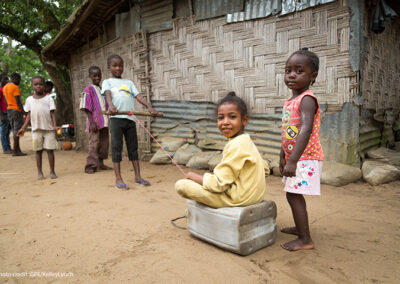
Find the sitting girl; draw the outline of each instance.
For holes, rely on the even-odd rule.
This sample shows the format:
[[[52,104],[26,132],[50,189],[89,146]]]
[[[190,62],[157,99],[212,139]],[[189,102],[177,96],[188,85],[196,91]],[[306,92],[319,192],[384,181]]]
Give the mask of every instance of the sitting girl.
[[[217,124],[220,131],[229,141],[224,148],[222,161],[214,168],[214,174],[206,173],[203,176],[192,172],[186,173],[186,179],[177,180],[175,188],[182,197],[200,202],[208,206],[216,208],[225,207],[246,206],[258,203],[262,201],[264,196],[266,186],[265,177],[269,174],[269,170],[257,149],[255,145],[247,134],[244,134],[244,128],[248,122],[247,106],[242,99],[236,96],[235,92],[230,92],[227,96],[220,101],[217,108]]]

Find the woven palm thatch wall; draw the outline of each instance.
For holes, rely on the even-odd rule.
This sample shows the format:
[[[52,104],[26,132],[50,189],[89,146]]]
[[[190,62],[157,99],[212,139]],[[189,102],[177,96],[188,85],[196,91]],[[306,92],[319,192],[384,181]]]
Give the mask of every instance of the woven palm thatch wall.
[[[149,74],[147,41],[145,33],[136,33],[138,34],[122,37],[100,45],[101,37],[85,45],[72,54],[70,64],[70,71],[74,108],[76,112],[76,120],[77,130],[81,135],[77,135],[77,147],[86,149],[88,142],[85,135],[82,135],[86,126],[86,117],[83,112],[79,112],[79,102],[80,94],[86,85],[91,83],[88,72],[89,67],[93,65],[99,66],[102,72],[102,80],[112,77],[107,67],[107,57],[115,53],[120,55],[124,60],[124,73],[121,77],[132,80],[139,91],[146,98],[150,98]],[[150,151],[150,142],[149,137],[145,134],[143,129],[137,124],[139,144],[139,148],[142,153]],[[150,120],[147,118],[139,117],[146,127],[150,128]],[[141,103],[135,103],[135,110],[143,110]]]
[[[364,102],[364,107],[370,109],[378,111],[390,109],[400,111],[400,22],[400,18],[395,21],[391,22],[385,22],[385,29],[382,34],[377,34],[371,31],[367,21],[366,26],[365,35],[367,39],[365,48],[363,72],[362,91]]]
[[[285,61],[291,53],[302,47],[308,47],[320,56],[320,69],[316,84],[312,88],[321,103],[328,103],[328,112],[340,110],[344,102],[351,102],[358,89],[357,74],[351,70],[349,59],[350,15],[347,1],[335,1],[335,2],[277,18],[273,17],[228,24],[225,17],[195,22],[188,18],[175,19],[172,30],[150,34],[149,39],[151,73],[152,99],[158,100],[217,101],[229,91],[233,90],[246,100],[253,113],[273,113],[276,107],[282,106],[284,101],[290,94],[283,81]]]

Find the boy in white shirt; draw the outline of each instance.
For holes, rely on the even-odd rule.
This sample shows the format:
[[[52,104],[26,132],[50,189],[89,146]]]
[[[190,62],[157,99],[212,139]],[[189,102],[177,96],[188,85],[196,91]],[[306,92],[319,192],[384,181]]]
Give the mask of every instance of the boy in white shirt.
[[[36,159],[38,171],[38,180],[45,179],[42,170],[42,155],[43,149],[47,152],[50,166],[50,177],[53,179],[57,178],[54,170],[55,164],[54,151],[57,147],[57,143],[55,133],[55,129],[57,131],[55,113],[55,106],[54,101],[51,96],[47,96],[44,92],[45,81],[43,77],[39,76],[34,76],[31,81],[31,85],[34,91],[33,95],[27,98],[25,105],[25,111],[28,113],[24,124],[17,134],[17,136],[23,136],[29,122],[31,122],[33,145],[33,149],[36,153]]]
[[[109,56],[107,60],[108,68],[113,76],[103,81],[102,88],[102,92],[106,94],[108,104],[110,113],[114,115],[110,119],[111,146],[112,152],[112,160],[116,177],[116,183],[115,188],[119,190],[126,190],[129,188],[122,178],[120,168],[120,164],[122,157],[123,137],[125,137],[129,160],[132,162],[135,174],[135,183],[139,185],[147,186],[151,184],[142,178],[140,172],[140,168],[138,158],[138,144],[135,120],[132,116],[118,114],[119,111],[134,111],[134,101],[135,99],[148,108],[148,110],[153,116],[157,115],[157,111],[152,108],[151,104],[144,99],[139,93],[131,80],[121,78],[124,68],[124,63],[122,58],[117,53]]]

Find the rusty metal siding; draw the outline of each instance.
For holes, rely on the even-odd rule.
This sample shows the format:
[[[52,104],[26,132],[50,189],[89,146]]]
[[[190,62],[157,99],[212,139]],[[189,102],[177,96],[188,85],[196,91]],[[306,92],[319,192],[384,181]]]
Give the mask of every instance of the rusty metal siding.
[[[158,139],[164,137],[169,136],[186,139],[190,143],[195,143],[200,147],[205,149],[222,150],[227,141],[225,137],[221,135],[217,127],[215,112],[216,104],[208,102],[170,101],[152,101],[153,106],[159,111],[164,112],[164,117],[155,119],[151,124],[152,132]],[[281,144],[280,132],[281,118],[281,114],[253,114],[250,118],[245,130],[251,137],[261,153],[267,157],[277,159],[279,155]],[[159,148],[154,141],[151,148],[154,153]]]
[[[226,19],[228,23],[238,22],[243,21],[260,18],[267,17],[273,15],[280,16],[299,11],[322,4],[324,4],[336,1],[336,0],[283,0],[245,0],[244,5],[244,11],[237,12],[228,14]]]
[[[222,150],[227,140],[220,133],[217,127],[215,112],[216,104],[209,102],[175,101],[153,101],[153,106],[159,111],[164,112],[165,116],[162,118],[157,118],[152,122],[151,127],[154,135],[160,138],[168,136],[186,139],[190,143],[195,143],[200,147],[206,149],[215,149]],[[321,111],[322,115],[320,131],[320,138],[325,156],[326,160],[331,160],[352,165],[359,165],[360,161],[359,151],[361,142],[361,150],[367,141],[363,141],[362,131],[367,130],[362,125],[360,130],[359,108],[353,104],[345,103],[342,110],[339,112],[327,114],[325,105],[321,105]],[[281,108],[276,108],[276,114],[252,114],[246,127],[245,132],[249,134],[262,155],[270,160],[278,160],[281,147],[281,121],[282,119]],[[153,141],[152,148],[153,153],[159,148],[158,147]],[[380,135],[377,140],[380,141]],[[359,133],[361,137],[359,141]]]
[[[195,15],[197,20],[201,20],[225,15],[229,13],[239,12],[243,10],[243,4],[244,0],[193,0],[193,7]]]
[[[322,115],[320,131],[320,141],[321,141],[326,160],[331,160],[352,165],[359,165],[360,160],[359,157],[359,128],[360,124],[359,117],[359,108],[349,103],[345,103],[340,113],[339,112]],[[321,106],[321,111],[324,112],[324,106]]]
[[[170,29],[172,29],[173,5],[173,0],[155,0],[145,1],[141,0],[143,1],[138,1],[140,5],[141,28],[145,29],[149,33]]]

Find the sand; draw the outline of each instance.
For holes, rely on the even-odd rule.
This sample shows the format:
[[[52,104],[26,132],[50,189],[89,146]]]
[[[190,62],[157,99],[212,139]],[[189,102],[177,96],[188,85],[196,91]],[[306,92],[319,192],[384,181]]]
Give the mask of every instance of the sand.
[[[316,247],[313,251],[286,252],[278,244],[291,240],[294,236],[278,233],[276,243],[251,255],[243,257],[222,250],[192,237],[187,231],[172,226],[169,220],[184,215],[186,202],[174,192],[174,182],[182,176],[173,165],[159,166],[141,162],[142,176],[152,182],[152,187],[134,186],[131,166],[125,157],[122,163],[123,176],[132,189],[123,193],[114,189],[114,171],[103,171],[92,175],[84,174],[85,152],[59,151],[55,152],[57,180],[50,180],[46,154],[44,157],[44,172],[47,179],[38,182],[34,154],[31,148],[30,134],[22,138],[22,149],[30,155],[23,157],[13,157],[1,154],[0,173],[0,282],[15,283],[35,282],[44,283],[251,283],[399,283],[400,277],[400,181],[374,187],[361,182],[338,188],[322,185],[322,197],[307,197],[311,231]],[[283,192],[280,178],[271,176],[267,180],[268,188],[264,198],[276,201],[278,209],[277,224],[279,228],[293,225],[291,213]],[[186,219],[176,222],[182,226],[186,226]],[[111,161],[107,159],[106,164],[111,165]]]

